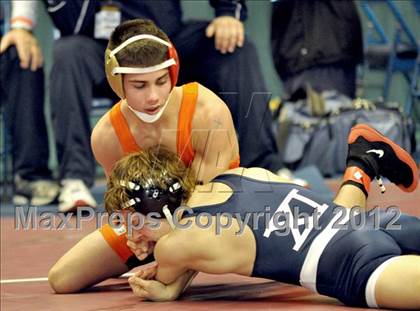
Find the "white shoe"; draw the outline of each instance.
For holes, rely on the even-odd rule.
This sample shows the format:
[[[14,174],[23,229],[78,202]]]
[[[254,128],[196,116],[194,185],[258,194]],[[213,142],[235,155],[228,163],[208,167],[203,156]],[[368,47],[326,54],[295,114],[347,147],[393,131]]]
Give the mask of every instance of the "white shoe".
[[[89,190],[82,180],[76,179],[65,179],[61,181],[62,188],[58,199],[59,203],[58,208],[59,212],[68,212],[76,210],[79,207],[96,207],[97,203],[91,194]]]
[[[53,202],[56,198],[58,194],[59,190],[58,184],[51,180],[42,180],[30,181],[22,179],[20,176],[15,176],[15,189],[14,193],[13,200],[14,205],[24,205],[29,204],[33,206],[40,206],[49,204]]]

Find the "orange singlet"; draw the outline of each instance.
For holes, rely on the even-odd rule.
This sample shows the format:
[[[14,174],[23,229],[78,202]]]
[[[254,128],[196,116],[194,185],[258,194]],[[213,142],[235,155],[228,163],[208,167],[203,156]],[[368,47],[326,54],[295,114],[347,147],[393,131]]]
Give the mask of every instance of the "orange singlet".
[[[191,142],[192,120],[194,115],[198,94],[198,83],[194,82],[183,85],[183,96],[178,117],[177,146],[177,153],[183,161],[185,165],[189,166],[194,159],[195,153]],[[121,111],[121,102],[119,102],[110,110],[110,120],[124,153],[126,154],[140,151],[141,149],[137,144],[129,128],[127,121]],[[239,167],[239,156],[230,163],[229,168],[234,168]]]
[[[185,165],[190,166],[194,159],[195,153],[191,142],[192,120],[194,115],[198,94],[198,82],[192,82],[182,86],[183,90],[183,96],[178,117],[177,146],[177,153],[183,161]],[[121,101],[114,105],[110,112],[110,120],[124,153],[127,154],[140,151],[141,149],[137,144],[125,118],[121,111]],[[114,230],[110,225],[106,224],[99,230],[110,246],[125,263],[133,254],[126,244],[127,240],[125,232]],[[229,165],[229,169],[239,167],[240,163],[239,154]]]

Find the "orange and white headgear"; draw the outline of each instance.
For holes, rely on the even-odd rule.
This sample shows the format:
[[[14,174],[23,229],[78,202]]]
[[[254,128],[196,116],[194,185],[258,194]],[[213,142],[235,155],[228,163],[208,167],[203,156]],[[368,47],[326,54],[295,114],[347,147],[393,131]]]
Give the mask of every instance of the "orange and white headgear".
[[[142,74],[154,72],[168,67],[172,88],[176,86],[179,70],[179,62],[178,55],[175,48],[172,43],[166,41],[156,36],[148,34],[139,34],[141,35],[136,35],[128,39],[111,51],[108,47],[105,52],[105,70],[107,79],[109,84],[113,90],[121,99],[125,98],[123,86],[123,79],[121,74]],[[148,67],[124,67],[120,66],[115,55],[127,46],[134,42],[146,39],[153,40],[168,47],[167,60],[159,64]],[[165,105],[156,116],[152,116],[139,112],[128,106],[139,118],[148,123],[155,122],[161,115],[168,102],[166,102]]]

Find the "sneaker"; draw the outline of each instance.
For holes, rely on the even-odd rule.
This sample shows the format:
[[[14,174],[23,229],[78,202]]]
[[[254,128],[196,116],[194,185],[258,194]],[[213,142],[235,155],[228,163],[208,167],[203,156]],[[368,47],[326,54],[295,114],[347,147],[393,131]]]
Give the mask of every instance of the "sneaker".
[[[406,192],[411,192],[415,190],[417,186],[419,176],[418,169],[415,162],[408,152],[407,152],[398,145],[371,127],[365,124],[359,124],[352,128],[348,138],[349,147],[347,161],[347,166],[356,166],[360,168],[371,177],[377,177],[379,181],[379,176],[385,177],[398,186],[402,190]]]
[[[50,180],[38,180],[32,181],[26,180],[17,175],[15,178],[14,183],[15,189],[14,187],[13,204],[16,205],[27,205],[38,206],[47,205],[53,202],[57,197],[59,190],[58,184]]]
[[[61,212],[68,212],[76,210],[79,207],[96,207],[97,203],[91,194],[89,190],[82,180],[76,179],[66,179],[61,182],[62,186],[60,194],[58,199],[59,201],[58,210]]]

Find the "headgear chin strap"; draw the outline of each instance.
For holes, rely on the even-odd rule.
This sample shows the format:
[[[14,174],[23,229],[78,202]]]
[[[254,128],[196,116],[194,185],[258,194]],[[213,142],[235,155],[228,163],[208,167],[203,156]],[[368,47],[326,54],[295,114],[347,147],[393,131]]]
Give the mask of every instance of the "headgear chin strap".
[[[151,179],[149,179],[143,182],[131,181],[127,184],[123,181],[119,182],[123,187],[127,188],[127,193],[130,199],[122,204],[122,209],[127,209],[134,208],[135,211],[145,215],[153,212],[157,213],[159,218],[166,218],[162,209],[166,206],[172,214],[181,204],[184,191],[179,181],[167,177],[164,172],[162,175],[168,188],[163,189],[157,185],[157,183]]]
[[[168,68],[171,81],[172,89],[176,84],[179,71],[179,59],[175,47],[170,43],[158,37],[148,34],[140,34],[142,35],[137,35],[130,38],[125,41],[113,50],[107,48],[105,52],[105,66],[106,76],[109,84],[113,90],[121,99],[125,98],[122,75],[120,74],[141,74],[153,72],[166,68]],[[131,43],[145,39],[153,40],[168,47],[168,51],[167,60],[157,65],[149,67],[121,67],[115,55]]]
[[[128,108],[141,120],[144,122],[149,123],[153,123],[157,121],[162,115],[169,102],[169,98],[168,98],[164,105],[156,114],[152,115],[138,111],[133,108],[127,103]]]

